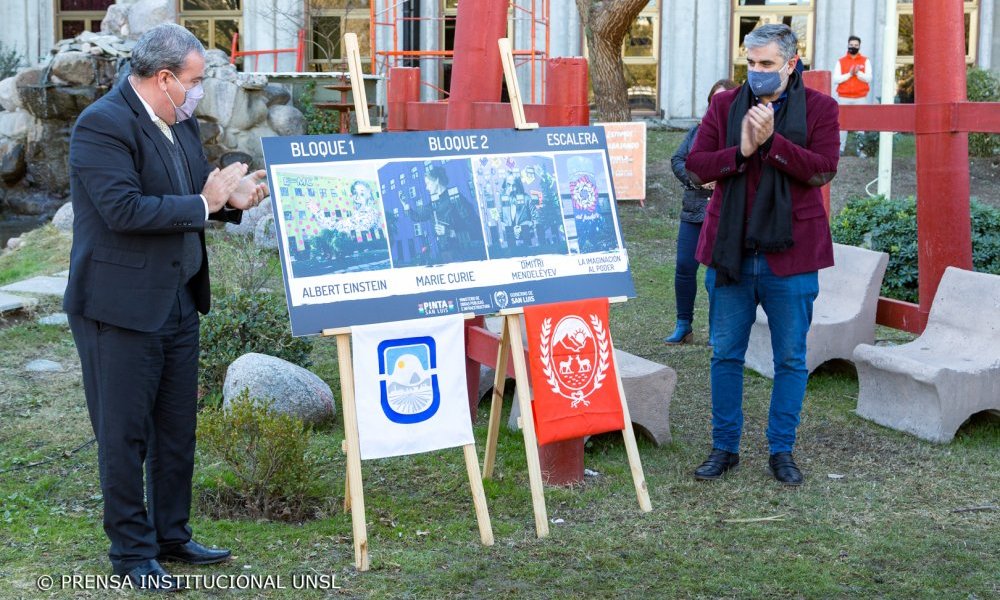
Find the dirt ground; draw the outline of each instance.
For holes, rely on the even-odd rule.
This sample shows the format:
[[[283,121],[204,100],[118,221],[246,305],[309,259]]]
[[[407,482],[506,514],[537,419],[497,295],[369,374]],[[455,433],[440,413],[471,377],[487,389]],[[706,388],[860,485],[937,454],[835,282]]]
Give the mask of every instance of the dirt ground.
[[[850,198],[864,194],[865,186],[877,177],[878,163],[876,158],[862,158],[844,155],[840,160],[837,174],[831,185],[831,206],[833,214],[837,214]],[[981,202],[1000,207],[1000,156],[990,158],[971,158],[970,163],[970,195]],[[909,159],[895,159],[893,164],[892,197],[904,197],[916,194],[916,159]],[[873,193],[877,190],[877,183],[873,183],[870,188]]]

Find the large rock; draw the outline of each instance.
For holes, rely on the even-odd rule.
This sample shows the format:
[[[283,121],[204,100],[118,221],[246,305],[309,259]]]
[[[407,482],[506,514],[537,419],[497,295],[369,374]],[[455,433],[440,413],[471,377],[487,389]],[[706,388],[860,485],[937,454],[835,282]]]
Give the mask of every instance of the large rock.
[[[11,184],[16,183],[22,179],[26,172],[25,149],[24,144],[18,141],[10,140],[6,140],[0,143],[0,178],[4,183]]]
[[[224,127],[228,125],[239,88],[231,82],[224,81],[214,78],[204,79],[203,85],[205,96],[198,104],[195,115],[219,123]]]
[[[263,90],[266,86],[268,82],[266,75],[258,73],[244,73],[240,72],[236,82],[242,88],[249,90]]]
[[[33,115],[42,119],[50,119],[67,121],[72,123],[83,110],[95,101],[102,94],[97,87],[90,86],[84,87],[47,85],[26,85],[18,88],[24,107]]]
[[[68,233],[72,231],[73,226],[74,214],[72,202],[66,202],[63,206],[58,209],[52,220],[54,227],[59,231]]]
[[[31,184],[48,190],[51,194],[61,197],[68,195],[70,186],[68,165],[69,147],[69,139],[73,122],[42,120],[32,131],[29,136],[26,150],[27,172],[26,178]],[[44,214],[52,214],[62,203],[58,203]]]
[[[23,87],[28,86],[35,86],[41,84],[44,71],[44,67],[32,67],[27,69],[24,69],[14,76],[15,81],[15,85],[18,90]]]
[[[262,89],[268,108],[278,105],[288,104],[291,100],[291,93],[283,86],[276,84],[268,84]]]
[[[51,74],[56,76],[71,84],[84,86],[94,84],[96,77],[96,60],[93,54],[76,51],[58,53],[52,60]]]
[[[137,39],[145,32],[160,24],[167,22],[177,22],[177,2],[173,0],[140,0],[132,5],[128,11],[128,29],[127,34],[130,39]]]
[[[6,201],[7,205],[13,213],[23,215],[52,215],[62,205],[63,200],[43,192],[34,191],[30,192],[21,192],[21,190],[13,190],[7,196]]]
[[[219,121],[224,127],[242,130],[249,130],[266,121],[268,116],[268,108],[263,95],[243,88],[238,88],[234,101],[229,121]]]
[[[245,152],[239,151],[231,151],[225,153],[219,158],[218,163],[219,168],[224,168],[230,165],[238,162],[246,164],[249,168],[253,160],[253,156]]]
[[[14,111],[23,107],[17,89],[16,80],[17,76],[12,76],[0,81],[0,107],[7,111]]]
[[[29,112],[22,110],[17,110],[12,112],[4,111],[0,112],[0,138],[8,138],[22,141],[26,139],[30,129],[34,124],[34,118]]]
[[[276,232],[276,225],[272,214],[266,214],[257,221],[254,231],[254,242],[257,247],[268,249],[278,249],[278,242]],[[270,206],[269,201],[266,205]]]
[[[248,390],[250,398],[260,401],[271,402],[271,407],[277,412],[297,417],[308,423],[317,423],[332,418],[336,413],[333,395],[330,387],[317,376],[309,371],[282,359],[258,353],[250,353],[242,356],[232,363],[228,369],[223,388],[224,408],[228,408],[232,402],[244,389]]]
[[[203,145],[214,144],[218,139],[222,131],[221,127],[216,122],[199,119],[199,126],[201,141]]]
[[[228,129],[223,133],[222,143],[231,148],[238,148],[242,151],[250,154],[253,158],[251,169],[263,168],[264,163],[260,139],[266,137],[273,137],[278,135],[264,123],[248,131]]]
[[[128,23],[128,11],[129,7],[123,3],[117,3],[108,7],[106,15],[101,24],[101,32],[109,34],[117,35],[121,37],[128,37],[129,30]]]
[[[229,233],[237,235],[252,235],[256,238],[256,232],[258,223],[263,219],[270,216],[272,212],[270,201],[266,201],[259,205],[243,212],[242,218],[240,224],[232,223],[226,223],[225,230]]]
[[[306,132],[306,121],[304,116],[299,110],[292,106],[286,105],[275,105],[268,108],[267,120],[268,126],[276,133],[280,136],[293,136],[304,135]]]
[[[229,57],[225,51],[217,49],[211,49],[205,51],[205,63],[206,69],[217,67],[226,66],[230,64]]]

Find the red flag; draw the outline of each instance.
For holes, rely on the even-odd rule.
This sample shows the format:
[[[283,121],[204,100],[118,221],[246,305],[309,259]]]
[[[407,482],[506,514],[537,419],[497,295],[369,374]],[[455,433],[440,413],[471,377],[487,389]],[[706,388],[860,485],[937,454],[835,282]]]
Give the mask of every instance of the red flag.
[[[624,420],[621,401],[618,391],[613,352],[608,325],[609,304],[606,298],[524,307],[532,386],[534,394],[533,411],[538,443],[543,444],[624,429]]]

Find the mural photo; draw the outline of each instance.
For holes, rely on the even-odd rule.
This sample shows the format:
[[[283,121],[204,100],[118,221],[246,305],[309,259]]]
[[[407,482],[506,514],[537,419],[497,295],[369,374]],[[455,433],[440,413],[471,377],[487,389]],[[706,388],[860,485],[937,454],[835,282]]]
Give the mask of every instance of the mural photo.
[[[610,251],[620,247],[615,219],[612,209],[612,201],[611,188],[607,172],[603,167],[604,156],[600,153],[559,154],[555,156],[557,179],[559,183],[559,191],[564,207],[573,219],[575,237],[571,237],[569,241],[571,253],[578,254]]]
[[[553,159],[547,156],[522,156],[490,157],[482,156],[475,161],[474,175],[478,200],[485,225],[487,248],[491,259],[542,254],[568,254],[564,221],[558,190]]]
[[[377,186],[373,181],[343,177],[331,177],[279,172],[278,177],[278,188],[283,200],[282,205],[287,241],[291,256],[293,274],[298,278],[324,274],[385,269],[390,268],[386,227]]]
[[[471,161],[465,158],[445,161],[391,162],[378,169],[378,174],[392,242],[392,258],[394,267],[486,260],[482,228],[471,180]]]

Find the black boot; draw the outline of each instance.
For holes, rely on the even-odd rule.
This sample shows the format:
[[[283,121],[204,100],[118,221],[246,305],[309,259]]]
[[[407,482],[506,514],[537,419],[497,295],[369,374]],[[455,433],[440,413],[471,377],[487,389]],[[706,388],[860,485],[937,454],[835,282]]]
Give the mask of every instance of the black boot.
[[[770,455],[768,469],[769,473],[778,481],[785,485],[792,486],[800,486],[803,482],[803,476],[793,459],[791,452],[781,452]]]
[[[732,453],[718,448],[714,448],[708,458],[695,470],[694,475],[696,479],[703,480],[714,480],[718,479],[726,472],[737,468],[740,460],[738,453]]]

